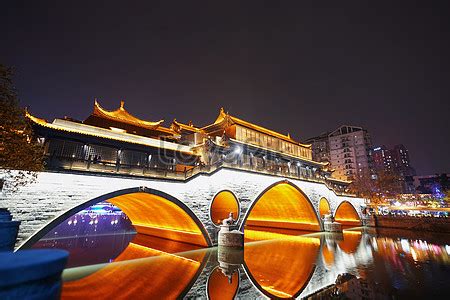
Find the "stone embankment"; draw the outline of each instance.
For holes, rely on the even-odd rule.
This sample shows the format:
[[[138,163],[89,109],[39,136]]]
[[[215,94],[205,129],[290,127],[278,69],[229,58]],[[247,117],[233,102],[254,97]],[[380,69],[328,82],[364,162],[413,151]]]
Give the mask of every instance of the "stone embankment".
[[[372,216],[365,222],[368,226],[372,226],[386,228],[394,228],[425,231],[444,232],[450,233],[450,218],[421,217],[401,216],[385,216],[375,215],[377,216]]]

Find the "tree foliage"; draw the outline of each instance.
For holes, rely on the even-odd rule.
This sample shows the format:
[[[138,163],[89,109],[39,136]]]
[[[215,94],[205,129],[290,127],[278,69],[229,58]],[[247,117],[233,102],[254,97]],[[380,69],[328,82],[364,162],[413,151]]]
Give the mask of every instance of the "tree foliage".
[[[25,113],[24,109],[20,107],[18,98],[12,82],[13,70],[10,68],[0,64],[0,171],[4,181],[8,184],[10,188],[14,188],[20,185],[28,183],[33,180],[37,171],[43,170],[43,151],[41,146],[33,136],[31,125],[25,117]]]
[[[393,199],[401,193],[401,178],[393,173],[387,172],[381,172],[374,178],[369,174],[363,174],[355,178],[350,186],[350,190],[358,196],[369,200],[371,204],[377,205],[385,203],[389,199]]]

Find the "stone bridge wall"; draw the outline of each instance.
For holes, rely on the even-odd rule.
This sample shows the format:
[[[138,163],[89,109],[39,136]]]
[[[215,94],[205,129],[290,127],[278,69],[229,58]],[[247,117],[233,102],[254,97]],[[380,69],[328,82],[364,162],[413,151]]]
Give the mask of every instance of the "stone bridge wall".
[[[35,183],[22,187],[17,191],[11,194],[5,187],[0,194],[0,207],[9,208],[15,219],[22,221],[19,236],[21,243],[53,219],[70,209],[92,199],[108,193],[123,189],[143,186],[170,194],[184,203],[193,211],[204,225],[214,242],[214,234],[217,229],[210,219],[209,208],[213,197],[221,190],[230,190],[238,197],[241,208],[239,222],[241,222],[250,205],[265,188],[284,179],[283,177],[259,174],[222,168],[210,175],[200,175],[185,182],[154,179],[147,179],[111,176],[70,174],[71,173],[45,172],[39,173]],[[333,213],[339,204],[343,201],[349,201],[354,205],[359,214],[361,214],[360,206],[364,203],[363,199],[350,197],[338,196],[331,190],[323,184],[298,180],[286,179],[296,185],[308,196],[317,212],[320,198],[325,197],[329,202]]]

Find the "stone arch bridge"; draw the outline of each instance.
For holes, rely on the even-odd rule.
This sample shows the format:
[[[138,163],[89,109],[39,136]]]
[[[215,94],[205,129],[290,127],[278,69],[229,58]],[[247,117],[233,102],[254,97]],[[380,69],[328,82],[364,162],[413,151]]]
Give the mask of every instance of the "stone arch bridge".
[[[1,206],[9,208],[14,217],[22,222],[18,239],[24,248],[30,246],[58,224],[75,213],[89,206],[102,201],[108,201],[119,207],[127,214],[137,232],[209,247],[216,243],[217,224],[232,210],[238,215],[238,223],[242,231],[246,225],[262,227],[316,231],[322,231],[321,215],[329,213],[334,215],[337,221],[346,225],[359,226],[364,199],[338,195],[322,183],[284,178],[232,169],[222,168],[211,174],[201,174],[186,181],[178,181],[158,179],[121,177],[113,176],[50,172],[39,173],[36,182],[21,188],[12,194],[4,190],[0,196]]]

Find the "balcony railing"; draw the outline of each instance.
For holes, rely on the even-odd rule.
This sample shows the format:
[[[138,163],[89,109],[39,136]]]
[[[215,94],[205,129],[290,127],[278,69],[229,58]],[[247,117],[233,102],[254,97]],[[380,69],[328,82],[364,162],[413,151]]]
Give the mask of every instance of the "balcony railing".
[[[311,174],[305,173],[299,173],[284,167],[273,165],[268,167],[256,166],[252,166],[243,164],[220,162],[210,165],[200,165],[182,170],[176,170],[176,166],[164,166],[166,167],[119,164],[106,161],[92,161],[67,157],[57,157],[53,156],[46,159],[46,168],[50,170],[67,170],[79,172],[89,172],[103,174],[112,174],[116,175],[167,179],[178,180],[186,180],[200,173],[207,174],[211,173],[220,168],[226,168],[246,171],[263,174],[313,182],[322,183],[339,195],[354,196],[345,192],[345,188],[334,185],[323,176],[316,172]]]

